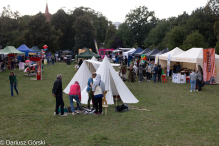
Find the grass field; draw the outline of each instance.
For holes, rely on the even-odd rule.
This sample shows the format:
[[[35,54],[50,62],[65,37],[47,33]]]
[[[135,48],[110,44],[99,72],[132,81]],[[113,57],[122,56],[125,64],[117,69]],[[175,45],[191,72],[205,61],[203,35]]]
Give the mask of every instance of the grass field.
[[[19,96],[10,97],[10,85],[8,79],[10,71],[0,73],[0,105],[1,109],[0,116],[0,140],[22,141],[35,140],[45,140],[45,145],[67,146],[70,145],[92,145],[96,146],[113,145],[135,146],[152,145],[177,146],[186,145],[219,145],[219,90],[218,85],[205,86],[201,92],[190,93],[190,84],[175,84],[168,80],[168,83],[156,83],[143,81],[143,83],[136,82],[131,85],[128,81],[126,84],[139,101],[137,104],[129,104],[151,110],[149,111],[132,110],[122,113],[114,112],[115,105],[111,105],[108,109],[108,115],[97,116],[91,115],[69,115],[65,117],[57,116],[53,115],[55,107],[55,99],[52,95],[51,91],[57,74],[63,74],[63,90],[75,74],[74,65],[67,65],[63,63],[57,63],[53,66],[46,65],[44,69],[42,81],[34,81],[29,79],[32,77],[25,77],[23,72],[19,72],[17,67],[14,73],[17,73]],[[64,94],[64,98],[66,108],[70,106],[68,95]]]

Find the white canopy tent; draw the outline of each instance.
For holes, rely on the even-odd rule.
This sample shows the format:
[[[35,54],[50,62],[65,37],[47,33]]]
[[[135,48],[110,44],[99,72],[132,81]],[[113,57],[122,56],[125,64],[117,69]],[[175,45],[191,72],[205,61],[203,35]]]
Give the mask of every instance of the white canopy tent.
[[[88,98],[88,94],[86,91],[88,78],[91,77],[91,73],[88,67],[86,62],[91,63],[96,63],[100,64],[100,65],[97,70],[96,73],[101,75],[101,79],[105,84],[105,89],[108,90],[109,90],[106,96],[107,103],[110,104],[114,104],[113,97],[113,95],[120,95],[120,97],[124,103],[137,103],[138,101],[121,79],[118,74],[108,60],[108,59],[106,56],[103,61],[104,62],[99,62],[91,60],[88,60],[84,61],[78,71],[70,82],[64,90],[64,93],[68,94],[70,90],[70,86],[76,81],[78,81],[80,85],[82,91],[81,95],[82,95],[81,103],[86,104],[87,104]]]
[[[170,55],[170,61],[172,61],[172,57],[175,55],[177,55],[183,53],[184,51],[177,47],[172,50],[166,53],[159,55],[159,63],[163,69],[163,70],[166,75],[166,70],[168,57],[169,53]]]
[[[128,60],[129,53],[131,57],[132,55],[136,50],[137,49],[133,48],[132,49],[126,52],[123,52],[123,58],[124,60],[126,55],[127,58]]]
[[[191,49],[185,52],[181,53],[177,55],[172,56],[172,60],[170,61],[179,62],[183,62],[182,67],[184,67],[190,69],[197,69],[197,65],[201,65],[202,68],[203,66],[203,48],[191,48]],[[215,75],[215,80],[218,85],[219,82],[218,68],[219,64],[219,55],[215,54],[215,70],[216,68]]]

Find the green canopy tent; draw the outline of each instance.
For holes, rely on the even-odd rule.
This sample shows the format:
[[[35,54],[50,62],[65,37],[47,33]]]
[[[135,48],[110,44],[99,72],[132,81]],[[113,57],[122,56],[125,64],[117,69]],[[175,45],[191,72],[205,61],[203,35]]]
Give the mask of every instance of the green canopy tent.
[[[13,46],[8,46],[6,47],[2,50],[0,50],[0,54],[16,54],[21,55],[26,53],[19,51]]]
[[[96,58],[100,58],[102,57],[92,52],[88,49],[86,51],[78,55],[77,58],[86,58],[90,59],[94,56]]]

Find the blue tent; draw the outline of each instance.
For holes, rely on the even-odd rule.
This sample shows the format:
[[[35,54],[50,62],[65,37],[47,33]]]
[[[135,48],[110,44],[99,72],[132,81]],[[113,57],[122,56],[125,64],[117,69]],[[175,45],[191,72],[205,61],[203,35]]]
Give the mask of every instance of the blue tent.
[[[19,48],[16,49],[18,50],[25,53],[25,56],[28,56],[29,53],[36,53],[36,52],[28,48],[26,45],[22,44]]]
[[[139,47],[132,55],[133,56],[135,55],[133,54],[139,53],[143,51],[143,49]]]

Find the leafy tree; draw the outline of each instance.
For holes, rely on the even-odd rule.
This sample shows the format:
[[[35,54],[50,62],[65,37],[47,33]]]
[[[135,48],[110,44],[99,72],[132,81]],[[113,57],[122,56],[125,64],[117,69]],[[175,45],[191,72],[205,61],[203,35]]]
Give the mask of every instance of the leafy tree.
[[[63,35],[62,36],[59,40],[60,40],[60,47],[62,50],[66,49],[70,49],[72,47],[69,43],[69,37],[71,37],[68,32],[68,27],[69,29],[68,24],[69,26],[68,20],[68,16],[65,12],[64,10],[60,9],[52,16],[51,21],[51,25],[55,26],[55,30],[57,31],[59,30],[61,31]]]
[[[105,44],[105,48],[110,48],[113,42],[114,42],[116,31],[116,26],[114,25],[110,25],[107,30],[106,33],[105,38],[105,42],[104,40]]]
[[[111,48],[117,49],[119,47],[123,47],[123,43],[122,39],[118,38],[120,37],[115,37],[114,41],[112,40]]]
[[[7,45],[8,45],[9,42],[14,42],[14,43],[9,45],[15,45],[15,42],[16,39],[14,40],[11,35],[15,35],[16,36],[17,36],[17,32],[16,35],[15,34],[14,32],[18,29],[18,23],[17,19],[18,19],[20,15],[18,11],[14,12],[13,13],[10,9],[10,7],[8,4],[7,8],[5,7],[3,7],[3,10],[1,14],[0,12],[0,46],[1,44],[3,48]]]
[[[151,29],[155,27],[157,25],[158,21],[159,20],[155,17],[155,13],[152,11],[148,11],[148,8],[144,6],[141,6],[135,9],[130,11],[126,16],[126,22],[132,29],[132,30],[134,37],[134,41],[137,42],[138,46],[142,46],[144,45],[144,41],[147,37]]]
[[[219,41],[217,41],[215,48],[215,53],[218,54],[219,54]]]
[[[200,34],[202,34],[204,36],[205,40],[209,45],[210,47],[214,47],[216,43],[216,38],[214,36],[214,25],[216,20],[215,18],[210,15],[212,14],[205,13],[203,9],[197,9],[191,16],[187,21],[185,26],[188,34],[193,31],[198,30]]]
[[[133,37],[134,37],[130,27],[127,25],[129,24],[123,23],[120,25],[119,26],[119,27],[117,31],[116,30],[116,35],[119,39],[120,37],[123,43],[124,44],[120,45],[120,47],[123,46],[127,48],[129,48],[133,47],[134,41]]]
[[[161,20],[156,27],[151,30],[147,38],[146,38],[144,43],[146,47],[148,47],[152,45],[154,46],[158,46],[162,41],[166,35],[169,30],[169,25],[168,21],[164,19],[165,20]]]
[[[49,51],[54,52],[60,49],[60,42],[59,40],[62,35],[61,31],[60,30],[56,31],[54,26],[50,26],[52,25],[48,22],[46,22],[46,18],[44,14],[40,13],[39,13],[33,17],[28,21],[27,26],[27,30],[25,30],[24,35],[19,37],[18,40],[20,44],[25,44],[28,46],[37,46],[40,48],[44,45],[48,45],[48,47]]]
[[[75,50],[76,48],[75,52],[77,53],[77,50],[85,47],[90,48],[92,48],[94,52],[95,51],[94,47],[94,43],[95,31],[94,27],[89,20],[89,17],[87,15],[84,15],[77,17],[73,27],[75,30]]]
[[[97,11],[96,11],[93,9],[86,7],[80,7],[78,8],[82,10],[86,13],[85,14],[89,16],[90,20],[94,27],[96,31],[96,35],[95,37],[96,39],[98,44],[103,43],[105,39],[106,31],[108,27],[108,23],[109,23],[105,16],[101,13]]]
[[[208,47],[208,44],[205,42],[204,37],[205,36],[201,35],[198,31],[194,31],[189,35],[188,35],[186,39],[183,43],[183,49],[186,50],[190,49],[194,47],[200,48],[204,48]]]
[[[186,38],[186,29],[182,26],[179,26],[175,27],[172,29],[170,31],[167,35],[168,35],[169,39],[167,46],[170,50],[176,47],[181,47],[183,44],[183,42]]]

